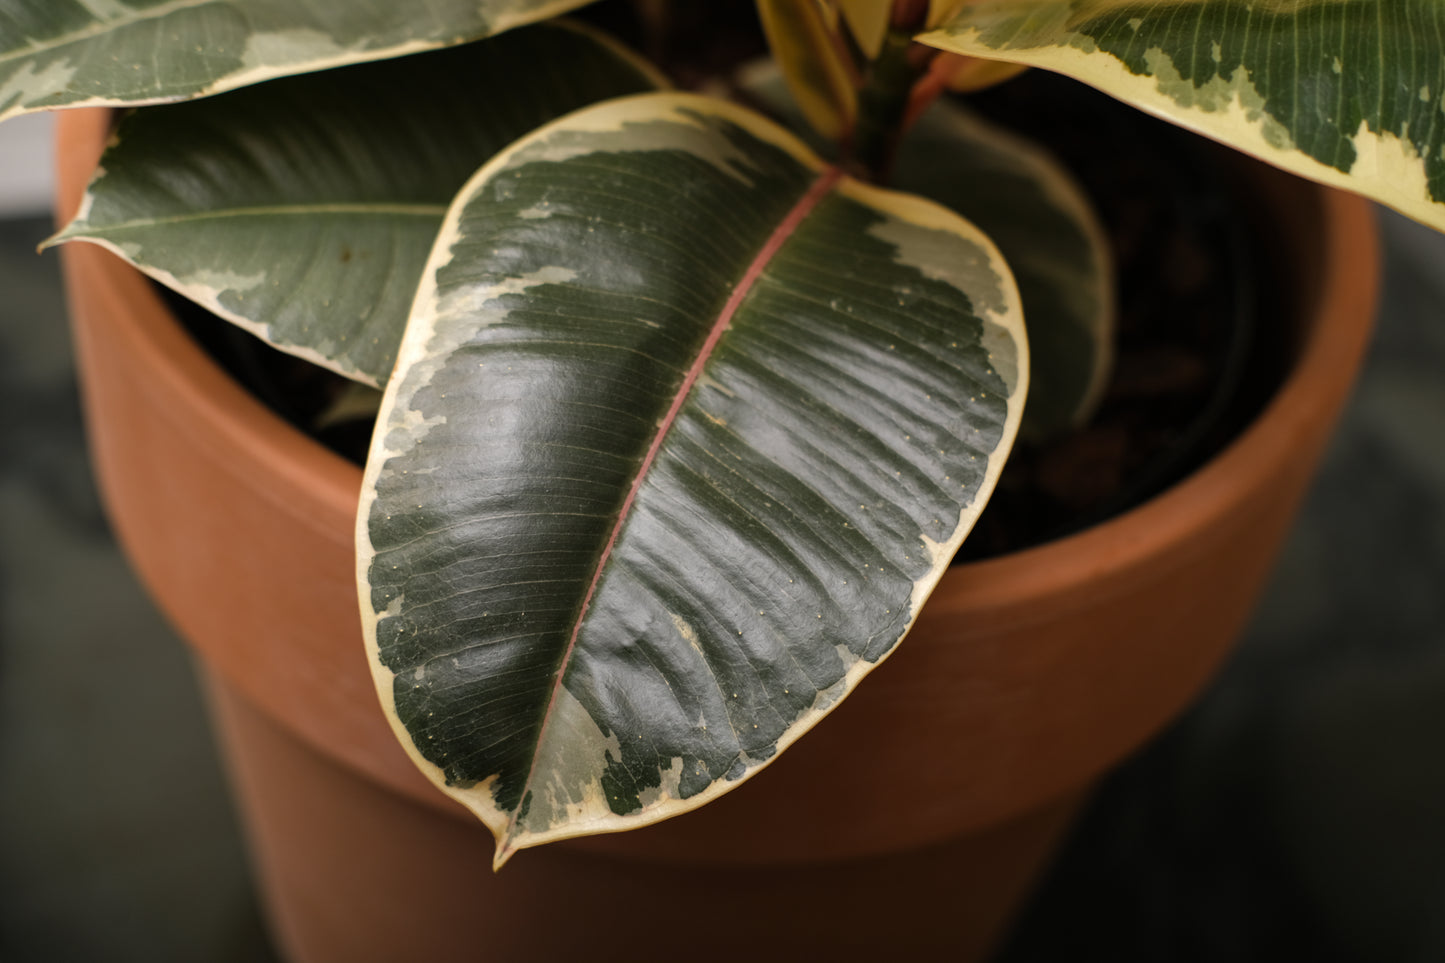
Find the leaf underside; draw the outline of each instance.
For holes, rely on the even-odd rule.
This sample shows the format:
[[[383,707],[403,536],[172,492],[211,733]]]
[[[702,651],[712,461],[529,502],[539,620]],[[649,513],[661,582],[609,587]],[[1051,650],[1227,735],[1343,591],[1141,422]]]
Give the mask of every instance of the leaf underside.
[[[317,0],[0,0],[0,120],[14,114],[56,107],[164,103],[212,94],[274,77],[385,58],[475,40],[565,12],[590,0],[410,0],[406,3]]]
[[[1363,193],[1438,229],[1445,229],[1445,60],[1441,45],[1445,11],[1437,0],[989,0],[961,8],[942,28],[919,39],[954,52],[1017,61],[1073,76],[1128,102],[1311,179]]]
[[[427,272],[372,451],[357,529],[363,616],[382,700],[424,772],[476,812],[498,837],[498,864],[516,849],[568,836],[630,828],[689,810],[737,784],[819,719],[897,643],[985,501],[1017,427],[1028,365],[1015,289],[998,254],[972,226],[934,204],[842,180],[782,130],[737,107],[692,96],[662,94],[608,102],[548,126],[497,157],[458,197]]]
[[[289,352],[374,387],[386,383],[423,267],[451,199],[479,165],[517,138],[554,118],[599,99],[654,89],[657,81],[645,65],[592,32],[547,23],[473,44],[401,59],[270,81],[202,101],[138,110],[124,119],[81,206],[82,213],[55,238],[104,244],[187,297]],[[515,82],[541,61],[551,64],[547,84]]]
[[[887,32],[890,12],[888,6],[875,0],[838,0],[837,8],[864,56],[873,60],[879,55]]]

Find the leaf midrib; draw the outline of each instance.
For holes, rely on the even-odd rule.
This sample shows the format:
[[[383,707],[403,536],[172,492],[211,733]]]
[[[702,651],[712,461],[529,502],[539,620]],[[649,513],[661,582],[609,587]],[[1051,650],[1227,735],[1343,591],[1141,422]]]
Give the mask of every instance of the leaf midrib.
[[[317,215],[355,216],[364,215],[388,215],[426,217],[442,220],[448,208],[444,205],[373,204],[355,203],[351,204],[309,204],[261,206],[245,208],[224,208],[153,218],[135,219],[106,223],[81,222],[73,225],[74,231],[67,229],[65,236],[73,236],[81,231],[110,232],[233,218],[280,216]]]
[[[560,660],[518,800],[525,800],[533,781],[540,748],[543,743],[583,624],[598,586],[638,493],[664,441],[724,332],[730,327],[733,316],[784,243],[837,184],[843,172],[835,166],[823,170],[768,237],[725,303],[687,374],[675,393],[671,407],[662,420],[634,478],[596,565],[587,591],[573,623],[567,647]],[[500,866],[510,854],[518,826],[520,807],[512,811],[506,836],[497,854],[496,865]]]

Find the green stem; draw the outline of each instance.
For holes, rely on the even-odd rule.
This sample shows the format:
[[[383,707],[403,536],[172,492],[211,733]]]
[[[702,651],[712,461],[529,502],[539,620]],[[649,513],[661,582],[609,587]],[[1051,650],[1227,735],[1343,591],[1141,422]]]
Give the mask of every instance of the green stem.
[[[904,130],[904,124],[914,84],[926,70],[926,64],[920,65],[910,56],[911,36],[906,32],[890,31],[859,92],[856,120],[852,133],[851,151],[848,164],[851,174],[879,184],[887,180]]]

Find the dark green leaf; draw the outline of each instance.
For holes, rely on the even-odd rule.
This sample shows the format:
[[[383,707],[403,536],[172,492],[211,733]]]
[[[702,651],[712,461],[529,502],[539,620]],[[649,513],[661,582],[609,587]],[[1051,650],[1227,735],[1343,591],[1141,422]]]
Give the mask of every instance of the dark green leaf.
[[[465,47],[270,82],[201,101],[139,110],[123,122],[82,205],[82,213],[56,238],[88,240],[113,249],[153,276],[278,347],[371,385],[383,385],[391,369],[422,267],[453,195],[480,164],[514,139],[565,113],[602,98],[652,89],[658,81],[646,65],[593,34],[561,25],[540,25]],[[548,64],[545,82],[520,82],[540,63]]]
[[[481,38],[565,12],[590,0],[188,0],[0,0],[0,117],[51,107],[141,104],[185,100],[285,75],[404,55]]]
[[[384,702],[423,771],[478,813],[499,838],[498,863],[515,849],[566,836],[631,828],[695,807],[739,783],[817,721],[898,643],[986,500],[1018,425],[1028,364],[1015,289],[1000,256],[975,228],[936,204],[842,179],[783,131],[738,107],[687,95],[649,95],[610,102],[569,116],[507,149],[459,194],[425,276],[372,451],[359,523],[364,621]]]

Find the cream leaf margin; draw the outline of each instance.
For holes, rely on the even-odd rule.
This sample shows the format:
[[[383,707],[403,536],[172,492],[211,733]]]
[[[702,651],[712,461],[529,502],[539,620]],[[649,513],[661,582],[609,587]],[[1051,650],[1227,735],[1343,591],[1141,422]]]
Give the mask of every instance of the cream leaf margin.
[[[246,67],[197,85],[192,93],[151,97],[110,95],[78,97],[60,102],[36,104],[33,100],[60,95],[79,67],[58,60],[47,63],[39,75],[25,59],[50,55],[69,46],[104,37],[149,21],[161,21],[174,14],[211,6],[238,6],[233,0],[176,0],[140,10],[109,4],[112,19],[97,19],[86,27],[23,47],[0,51],[0,65],[19,60],[22,65],[7,75],[0,75],[0,102],[13,95],[17,100],[0,110],[0,119],[59,108],[111,106],[143,106],[195,99],[284,76],[409,55],[480,39],[527,24],[554,17],[592,2],[588,0],[510,0],[494,17],[478,20],[486,29],[465,31],[444,37],[415,39],[375,48],[355,49],[332,45],[331,52],[306,55],[307,42],[292,48],[295,59]],[[251,46],[277,40],[276,50],[287,50],[287,39],[302,35],[325,37],[322,33],[299,28],[286,29],[259,31],[251,36]],[[26,82],[47,82],[51,88],[37,94],[25,92]],[[163,57],[163,50],[150,51],[153,58]]]
[[[381,661],[376,629],[383,615],[373,608],[367,575],[375,553],[368,527],[378,481],[388,457],[399,452],[393,432],[378,430],[365,471],[356,527],[358,596],[366,650],[383,710],[400,744],[417,767],[440,790],[466,807],[492,832],[498,844],[492,868],[499,869],[519,850],[578,836],[624,831],[660,822],[696,809],[747,781],[815,725],[898,646],[873,663],[858,658],[839,681],[820,695],[816,704],[787,727],[768,760],[757,761],[736,781],[719,780],[691,798],[663,797],[643,812],[620,817],[608,811],[561,824],[547,831],[510,835],[514,815],[497,807],[490,792],[496,776],[467,787],[448,786],[443,771],[419,752],[396,711],[392,690],[395,677]],[[436,276],[450,262],[466,207],[491,179],[520,157],[537,151],[551,137],[579,132],[621,132],[628,124],[670,121],[698,128],[701,116],[720,117],[790,154],[810,170],[821,171],[825,165],[796,137],[752,111],[728,102],[687,93],[656,93],[616,99],[561,118],[514,143],[480,169],[460,192],[439,233],[421,283],[393,377],[383,397],[378,424],[390,424],[394,412],[408,410],[410,397],[426,383],[425,372],[434,367],[439,303]],[[974,503],[965,509],[948,543],[924,542],[932,557],[931,569],[914,584],[905,636],[993,491],[1020,426],[1028,385],[1028,349],[1019,294],[1001,253],[984,234],[957,214],[922,198],[876,187],[843,177],[835,188],[840,194],[917,228],[954,233],[984,250],[1005,310],[981,312],[994,338],[1011,340],[1015,367],[998,371],[1011,391],[999,446],[991,454]],[[735,176],[716,152],[698,151],[699,158]],[[509,279],[499,285],[512,294],[525,279]]]
[[[1134,74],[1122,60],[1098,48],[1091,37],[1068,28],[1064,15],[1054,14],[1058,23],[1050,34],[1054,43],[1004,48],[984,41],[982,27],[967,21],[973,14],[967,7],[940,28],[917,36],[916,40],[953,53],[1007,61],[1061,73],[1095,87],[1142,110],[1313,181],[1365,195],[1438,230],[1445,230],[1445,203],[1431,200],[1425,162],[1414,145],[1388,131],[1374,132],[1364,120],[1350,138],[1357,157],[1348,172],[1320,162],[1296,147],[1288,129],[1263,109],[1264,100],[1244,68],[1199,87],[1183,79],[1167,53],[1156,47],[1145,56],[1150,73]],[[1301,0],[1269,0],[1259,5],[1279,13],[1300,8]],[[1197,6],[1202,0],[1162,0],[1152,6]],[[1050,1],[1032,6],[1064,10],[1072,5]],[[1126,6],[1117,0],[1087,5],[1093,8]],[[1130,3],[1131,7],[1147,8],[1149,3]],[[1308,0],[1319,3],[1345,0]]]

